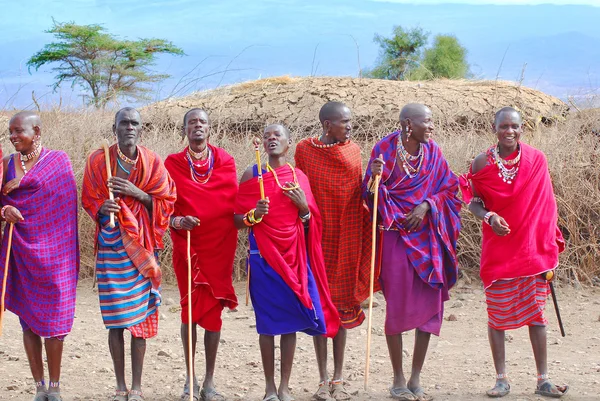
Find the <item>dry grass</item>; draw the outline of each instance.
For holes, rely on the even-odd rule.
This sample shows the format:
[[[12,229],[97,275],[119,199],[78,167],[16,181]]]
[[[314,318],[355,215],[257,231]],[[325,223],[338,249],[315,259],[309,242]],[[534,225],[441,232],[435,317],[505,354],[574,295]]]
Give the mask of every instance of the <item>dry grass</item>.
[[[524,141],[544,151],[548,158],[560,212],[560,225],[567,240],[567,250],[561,257],[561,269],[564,276],[576,282],[590,282],[600,276],[600,185],[598,158],[598,139],[590,131],[600,128],[600,112],[586,112],[573,115],[551,127],[539,126],[525,134]],[[54,110],[42,113],[44,145],[50,148],[65,150],[70,156],[78,183],[80,188],[87,154],[99,147],[103,137],[113,140],[111,129],[114,114],[99,112],[67,112]],[[489,123],[487,119],[460,122],[444,120],[442,116],[438,116],[436,138],[454,171],[459,174],[465,173],[472,158],[493,143],[493,134],[486,128]],[[213,111],[213,127],[211,142],[226,149],[235,157],[239,174],[253,161],[251,137],[272,121],[261,123],[251,122],[250,117],[232,130],[231,124],[220,125],[218,115]],[[141,143],[163,156],[180,150],[184,146],[179,135],[179,127],[174,126],[171,120],[158,115],[142,115],[146,126]],[[480,251],[480,224],[465,210],[463,214],[463,228],[459,243],[459,252],[462,269],[470,277],[476,277]],[[374,142],[396,127],[397,121],[374,125],[365,120],[355,122],[355,138],[363,150],[363,160],[367,160]],[[94,263],[93,246],[94,225],[92,221],[82,209],[79,222],[82,266],[81,277],[92,276]],[[318,125],[313,121],[303,121],[290,127],[296,141],[305,136],[318,133]],[[174,281],[171,263],[171,244],[167,234],[161,260],[167,281]],[[234,279],[242,279],[245,254],[245,235],[241,234],[239,242]],[[13,149],[4,134],[2,142],[5,155]],[[0,120],[5,127],[9,113],[0,113]]]

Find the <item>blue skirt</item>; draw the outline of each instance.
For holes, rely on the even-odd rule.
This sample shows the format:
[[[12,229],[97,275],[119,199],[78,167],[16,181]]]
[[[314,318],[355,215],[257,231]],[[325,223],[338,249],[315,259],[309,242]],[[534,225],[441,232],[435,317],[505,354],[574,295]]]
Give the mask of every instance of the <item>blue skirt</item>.
[[[294,333],[300,331],[312,336],[322,335],[326,333],[325,321],[316,284],[307,258],[308,268],[308,291],[313,304],[313,308],[306,308],[278,273],[274,271],[260,254],[252,230],[249,230],[249,237],[250,249],[249,253],[250,277],[250,293],[255,314],[257,333],[265,335],[278,335]]]

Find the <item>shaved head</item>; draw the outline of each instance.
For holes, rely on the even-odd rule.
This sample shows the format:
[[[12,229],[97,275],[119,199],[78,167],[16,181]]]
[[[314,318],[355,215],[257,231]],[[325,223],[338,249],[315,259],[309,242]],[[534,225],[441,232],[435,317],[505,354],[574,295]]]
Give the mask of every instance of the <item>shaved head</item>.
[[[35,126],[41,127],[41,120],[38,114],[32,111],[23,111],[14,115],[10,120],[9,124],[18,119],[22,122],[31,122],[32,125]]]
[[[138,117],[140,117],[140,122],[141,120],[141,116],[138,110],[133,107],[124,107],[122,108],[116,112],[115,117],[115,125],[117,121],[120,114],[127,111],[132,111],[138,114]]]
[[[403,107],[400,114],[400,118],[401,122],[407,119],[413,119],[418,117],[422,117],[431,112],[429,108],[423,104],[417,103],[409,103]]]
[[[335,119],[340,116],[343,112],[345,108],[348,108],[344,103],[335,101],[330,101],[332,102],[328,102],[321,107],[319,114],[319,119],[322,125],[327,120],[331,121],[331,120]]]
[[[494,124],[497,124],[498,119],[505,113],[516,113],[519,117],[519,119],[522,123],[522,118],[520,112],[516,109],[512,107],[507,106],[502,108],[495,113],[494,120]]]
[[[291,135],[289,129],[285,126],[283,124],[275,123],[276,124],[271,124],[266,127],[264,131],[265,132],[269,131],[275,128],[279,128],[286,136],[287,139],[291,140]]]

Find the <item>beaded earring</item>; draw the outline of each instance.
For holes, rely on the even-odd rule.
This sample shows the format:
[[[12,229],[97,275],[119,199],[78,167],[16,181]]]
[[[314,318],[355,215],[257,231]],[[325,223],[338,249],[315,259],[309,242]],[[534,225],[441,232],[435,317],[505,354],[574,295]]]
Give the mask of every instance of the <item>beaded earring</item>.
[[[409,128],[407,131],[407,140],[409,140],[412,134],[412,129]]]

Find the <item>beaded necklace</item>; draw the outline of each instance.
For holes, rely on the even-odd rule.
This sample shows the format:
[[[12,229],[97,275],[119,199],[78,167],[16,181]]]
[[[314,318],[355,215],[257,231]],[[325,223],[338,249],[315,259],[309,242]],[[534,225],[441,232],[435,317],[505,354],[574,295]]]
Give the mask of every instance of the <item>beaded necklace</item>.
[[[117,143],[117,148],[118,156],[121,160],[129,164],[134,165],[136,164],[139,158],[139,152],[137,152],[137,145],[136,148],[137,156],[135,159],[131,159],[124,155],[120,149],[119,145]]]
[[[197,153],[192,150],[190,146],[188,146],[188,151],[192,157],[193,159],[200,160],[206,159],[208,154],[208,146],[205,146],[205,148],[199,152]]]
[[[409,178],[413,178],[417,176],[421,168],[424,158],[424,149],[422,145],[423,144],[419,144],[419,153],[415,156],[411,155],[404,147],[402,141],[401,136],[398,136],[398,146],[400,156],[402,163],[403,168]],[[411,162],[417,161],[418,159],[418,163],[416,167],[411,166]]]
[[[208,150],[207,153],[207,158],[206,162],[202,166],[198,166],[193,162],[192,157],[189,151],[189,146],[186,152],[186,158],[188,162],[190,169],[191,177],[193,181],[200,184],[204,184],[208,182],[212,174],[213,170],[214,163],[214,159],[212,151]],[[200,173],[196,171],[196,167],[202,167],[206,165],[207,162],[209,164],[208,169],[206,173]]]
[[[130,170],[127,170],[122,163],[120,159],[121,158],[117,158],[117,163],[120,168],[126,173],[129,175],[130,174]]]
[[[498,176],[502,178],[504,183],[511,184],[515,178],[518,172],[520,164],[521,152],[521,148],[518,144],[518,153],[515,159],[509,160],[508,161],[501,158],[499,154],[498,145],[495,145],[491,150],[492,157],[499,170]],[[505,165],[505,164],[514,167],[508,168]]]
[[[320,148],[330,148],[335,146],[338,145],[339,142],[331,143],[332,144],[317,143],[314,141],[320,141],[320,140],[316,135],[315,137],[312,137],[309,139],[309,143],[315,147]]]
[[[38,145],[32,152],[26,155],[24,155],[21,153],[19,153],[19,158],[22,169],[25,175],[27,173],[27,169],[25,165],[25,161],[28,161],[36,157],[41,153],[41,149],[42,149],[41,145]]]
[[[289,191],[297,189],[300,187],[298,181],[294,167],[289,163],[286,163],[290,168],[292,170],[294,185],[291,187],[285,187],[281,185],[278,179],[278,177],[274,169],[267,163],[266,165],[267,171],[268,171],[272,173],[277,184],[281,189],[285,191]]]

